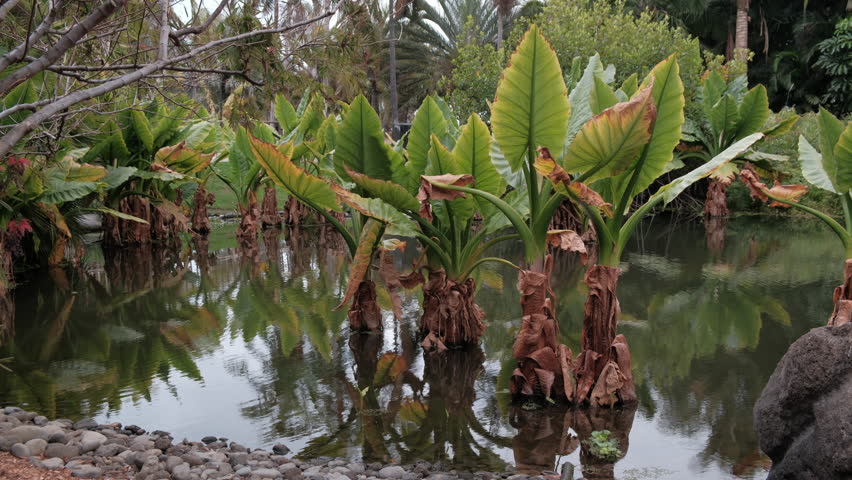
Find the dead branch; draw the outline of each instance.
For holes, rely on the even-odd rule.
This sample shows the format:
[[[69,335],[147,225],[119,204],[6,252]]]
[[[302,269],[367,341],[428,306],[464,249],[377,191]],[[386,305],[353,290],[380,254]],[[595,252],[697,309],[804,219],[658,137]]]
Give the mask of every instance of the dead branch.
[[[258,30],[211,41],[195,48],[182,55],[162,59],[144,66],[135,71],[124,74],[97,86],[75,91],[71,93],[57,98],[22,121],[0,139],[0,158],[4,157],[11,151],[12,147],[42,123],[56,114],[76,104],[96,97],[134,83],[174,64],[189,60],[208,50],[221,46],[259,35],[278,34],[297,29],[329,17],[334,14],[334,9],[312,18],[283,27]],[[117,2],[125,2],[128,0],[113,0]],[[50,65],[45,65],[41,70],[45,69]]]
[[[76,24],[54,45],[37,60],[16,71],[4,79],[0,81],[0,95],[4,95],[16,86],[42,71],[55,62],[96,26],[111,15],[119,8],[124,6],[128,0],[109,0],[99,6],[82,21]]]

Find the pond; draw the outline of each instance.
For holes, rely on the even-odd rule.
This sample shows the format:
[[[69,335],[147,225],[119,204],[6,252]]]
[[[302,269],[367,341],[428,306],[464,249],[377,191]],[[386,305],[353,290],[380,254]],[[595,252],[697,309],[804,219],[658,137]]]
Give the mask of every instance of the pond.
[[[417,342],[418,291],[399,291],[401,320],[392,315],[392,296],[380,287],[379,302],[386,313],[383,335],[348,335],[345,308],[335,311],[346,284],[347,260],[339,238],[320,227],[265,233],[260,254],[247,257],[236,250],[231,227],[218,228],[207,242],[188,242],[174,250],[157,248],[104,251],[91,245],[80,268],[34,273],[17,288],[14,333],[0,348],[0,358],[12,356],[11,373],[0,370],[0,405],[16,404],[52,417],[76,419],[90,415],[103,423],[116,421],[169,431],[178,440],[216,434],[255,448],[284,442],[298,457],[340,456],[366,462],[441,462],[445,469],[503,471],[509,464],[524,472],[560,471],[563,464],[576,465],[575,478],[662,479],[764,478],[770,462],[759,452],[752,424],[752,406],[788,345],[811,328],[824,324],[831,310],[831,291],[840,280],[842,252],[831,232],[812,222],[775,218],[741,218],[710,226],[658,217],[644,223],[629,250],[619,290],[622,312],[620,327],[630,344],[639,401],[638,408],[590,412],[557,406],[513,405],[508,392],[513,337],[520,322],[514,271],[502,265],[479,272],[477,300],[487,313],[487,330],[479,348],[439,355],[424,354]],[[584,297],[583,267],[573,255],[558,255],[553,281],[563,342],[578,351]],[[580,443],[592,430],[610,430],[624,456],[613,465],[596,461]],[[400,268],[410,265],[418,253],[412,243],[395,261]],[[520,256],[519,246],[506,246],[501,255]]]

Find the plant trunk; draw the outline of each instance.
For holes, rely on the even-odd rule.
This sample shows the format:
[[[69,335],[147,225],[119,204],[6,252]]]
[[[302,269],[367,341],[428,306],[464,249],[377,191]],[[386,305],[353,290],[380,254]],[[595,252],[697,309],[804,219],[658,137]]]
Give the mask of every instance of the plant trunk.
[[[5,339],[10,338],[14,332],[14,327],[15,305],[12,292],[14,285],[14,272],[12,255],[6,244],[6,232],[0,229],[0,346],[4,343]]]
[[[704,220],[705,228],[705,234],[707,247],[710,252],[715,255],[719,255],[724,251],[726,230],[727,219],[723,217],[711,217]]]
[[[270,227],[280,227],[282,223],[281,218],[278,213],[277,204],[277,194],[276,189],[272,186],[266,186],[262,203],[260,217],[263,228]]]
[[[365,280],[360,283],[356,292],[353,297],[352,303],[348,312],[349,324],[352,331],[380,332],[383,328],[382,321],[382,317],[376,299],[376,290],[375,283],[369,280]]]
[[[215,197],[212,193],[208,193],[203,185],[199,185],[194,194],[193,199],[193,210],[191,220],[191,230],[196,234],[205,236],[209,234],[210,230],[210,225],[208,215],[208,206],[212,206],[215,201]]]
[[[594,406],[611,406],[617,403],[629,404],[636,401],[636,397],[630,362],[629,348],[624,335],[617,335],[617,318],[620,312],[616,291],[621,270],[615,267],[593,265],[586,274],[585,281],[590,290],[584,309],[582,348],[577,367],[577,386],[575,400],[579,404],[588,401]]]
[[[570,349],[557,343],[558,337],[558,325],[555,318],[550,280],[553,262],[552,256],[547,254],[542,265],[534,270],[523,270],[518,273],[518,288],[521,295],[522,323],[513,348],[513,354],[519,365],[513,372],[510,384],[510,391],[517,396],[538,396],[571,399],[567,392],[573,392],[573,364]]]
[[[734,54],[735,56],[737,50],[743,51],[748,48],[748,29],[750,0],[737,0],[737,11],[736,18]]]
[[[285,203],[283,219],[284,223],[289,226],[297,226],[303,224],[310,214],[310,209],[297,200],[294,196],[290,196]]]
[[[253,191],[249,191],[247,201],[245,205],[240,205],[241,221],[239,226],[236,232],[237,238],[241,245],[248,247],[257,244],[258,224],[259,213],[256,195]]]
[[[727,206],[726,192],[729,184],[725,182],[714,180],[709,185],[706,197],[704,214],[709,217],[725,217],[729,216],[729,210]]]
[[[834,303],[834,309],[827,326],[839,326],[852,322],[852,259],[847,259],[845,263],[844,272],[844,280],[843,284],[835,288],[833,297]]]
[[[119,247],[131,245],[142,245],[151,243],[152,217],[150,203],[147,198],[131,195],[122,199],[119,203],[119,211],[142,219],[148,222],[147,224],[121,219],[108,214],[104,216],[104,235],[103,242],[105,246],[114,247]]]
[[[443,351],[450,347],[459,347],[478,343],[485,329],[483,321],[486,313],[474,302],[475,282],[471,277],[461,283],[448,279],[444,270],[438,270],[429,273],[429,280],[423,287],[424,300],[420,326],[421,334],[425,337],[422,343],[423,348]]]
[[[269,228],[264,230],[261,234],[266,252],[266,256],[268,261],[274,264],[278,263],[280,259],[280,247],[281,229],[277,228]]]
[[[389,86],[390,98],[391,120],[391,133],[394,140],[399,139],[399,129],[398,124],[399,120],[398,107],[397,65],[396,50],[396,30],[397,14],[396,10],[397,0],[390,0],[389,43],[388,42],[389,51]]]

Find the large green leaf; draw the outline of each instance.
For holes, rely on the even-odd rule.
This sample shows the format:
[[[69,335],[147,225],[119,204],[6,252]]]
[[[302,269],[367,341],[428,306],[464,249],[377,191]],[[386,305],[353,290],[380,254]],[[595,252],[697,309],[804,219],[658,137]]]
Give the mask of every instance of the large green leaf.
[[[337,132],[335,156],[335,163],[339,165],[338,172],[343,178],[348,178],[342,164],[352,170],[376,179],[385,180],[394,180],[394,169],[402,169],[402,158],[385,143],[380,121],[378,116],[364,96],[359,94],[352,102]]]
[[[134,109],[130,111],[130,122],[136,135],[148,153],[153,151],[154,137],[148,119],[143,111]]]
[[[725,138],[731,138],[738,121],[738,110],[736,101],[731,95],[725,94],[711,109],[709,117],[711,128],[717,140],[721,135]]]
[[[256,160],[263,167],[267,174],[279,187],[283,188],[302,202],[315,208],[337,211],[341,210],[337,197],[331,186],[321,179],[308,174],[294,163],[273,145],[262,141],[250,135],[249,141]]]
[[[65,172],[57,168],[46,172],[47,180],[45,184],[43,193],[38,200],[46,204],[61,204],[82,198],[91,193],[97,191],[101,183],[93,181],[79,182],[81,181],[65,181]]]
[[[366,198],[344,189],[338,186],[333,187],[342,202],[364,215],[382,222],[387,225],[386,234],[413,237],[418,230],[417,225],[409,218],[402,213],[397,209],[386,202],[378,198]]]
[[[208,166],[212,160],[213,154],[203,154],[186,147],[185,142],[182,142],[176,145],[161,148],[155,155],[155,161],[161,162],[173,170],[183,174],[190,175],[199,172]]]
[[[644,89],[652,85],[652,96],[657,112],[650,139],[645,149],[644,156],[641,164],[637,164],[635,168],[639,168],[639,173],[629,198],[631,198],[650,187],[657,178],[665,172],[673,158],[673,152],[680,140],[681,130],[685,120],[684,113],[685,100],[683,84],[680,77],[678,63],[674,55],[657,64],[643,81],[640,88]],[[613,180],[613,201],[620,199],[636,169],[632,168]]]
[[[108,173],[101,181],[106,184],[108,189],[113,189],[118,187],[125,183],[131,176],[137,172],[137,168],[133,167],[107,167]]]
[[[737,140],[760,130],[769,117],[770,112],[766,88],[762,85],[757,85],[745,94],[738,108],[738,116],[739,118],[734,136],[731,140]]]
[[[846,192],[852,189],[852,123],[849,123],[843,131],[834,147],[833,154],[835,163],[837,167],[839,188],[842,192]]]
[[[820,136],[820,150],[823,160],[822,164],[825,170],[828,174],[838,192],[844,192],[852,189],[852,165],[843,166],[834,158],[834,150],[844,130],[843,122],[838,119],[832,114],[823,108],[820,108],[817,120],[819,126]]]
[[[4,96],[0,102],[0,106],[5,110],[19,104],[27,104],[36,102],[38,99],[38,95],[33,86],[33,80],[28,80],[17,86]],[[0,125],[13,125],[19,123],[33,112],[30,110],[24,110],[6,117],[0,120]]]
[[[379,198],[396,208],[402,211],[411,211],[416,212],[419,208],[419,203],[415,197],[411,194],[402,186],[390,181],[375,179],[346,168],[347,173],[353,182],[369,194],[369,196]]]
[[[417,176],[422,175],[426,168],[428,151],[431,147],[430,143],[432,134],[443,140],[447,133],[447,123],[443,113],[438,105],[431,96],[427,96],[416,113],[408,137],[407,149],[413,174]]]
[[[604,70],[599,54],[596,54],[589,58],[588,64],[576,85],[572,90],[569,97],[570,109],[570,116],[567,128],[567,134],[564,140],[562,152],[560,156],[564,157],[567,152],[569,145],[580,130],[594,115],[591,105],[589,100],[597,78],[603,80]]]
[[[425,172],[427,176],[438,176],[446,174],[460,175],[467,173],[463,171],[450,151],[443,146],[437,136],[433,135],[431,139],[431,147],[428,154],[428,164]],[[449,217],[444,210],[446,205],[457,227],[460,228],[472,217],[474,209],[474,200],[469,197],[461,197],[453,200],[441,201],[432,201],[433,214],[444,222],[449,221]]]
[[[727,89],[727,85],[724,79],[719,72],[713,71],[703,80],[702,84],[701,95],[705,117],[709,118],[713,108],[721,99]]]
[[[555,52],[536,26],[532,25],[511,57],[509,65],[504,71],[497,88],[495,101],[492,106],[492,126],[495,137],[513,170],[520,169],[525,159],[532,164],[534,160],[534,150],[541,145],[555,151],[563,146],[570,109],[561,69]]]
[[[589,103],[591,110],[594,115],[598,115],[603,111],[619,102],[619,100],[610,86],[606,84],[600,76],[596,75],[594,77],[594,86],[590,92]]]
[[[620,103],[606,110],[587,123],[573,141],[564,160],[564,169],[570,173],[579,173],[584,177],[584,181],[589,182],[619,174],[627,169],[637,158],[650,137],[652,127],[656,117],[656,111],[651,96],[651,88],[645,88],[632,101]]]
[[[687,188],[699,180],[707,177],[726,164],[741,155],[755,143],[765,136],[761,133],[755,133],[736,142],[709,161],[701,166],[674,180],[668,184],[660,188],[654,197],[661,196],[666,204],[672,201]]]
[[[471,174],[474,178],[477,189],[499,196],[506,190],[506,182],[497,170],[491,160],[491,136],[487,126],[475,112],[469,118],[467,124],[462,127],[461,134],[457,140],[452,154],[462,173]],[[475,200],[484,217],[494,209],[493,204],[477,196]]]
[[[293,130],[298,124],[298,118],[294,107],[287,99],[284,95],[276,94],[274,102],[274,113],[280,127],[285,134],[285,135]]]
[[[368,273],[373,255],[384,230],[384,225],[380,222],[370,219],[366,223],[363,227],[350,269],[348,282],[344,297],[339,305],[334,309],[336,310],[349,302]]]
[[[803,176],[808,182],[817,187],[835,193],[837,193],[828,173],[823,166],[823,157],[807,140],[804,136],[800,135],[798,146],[799,156]]]

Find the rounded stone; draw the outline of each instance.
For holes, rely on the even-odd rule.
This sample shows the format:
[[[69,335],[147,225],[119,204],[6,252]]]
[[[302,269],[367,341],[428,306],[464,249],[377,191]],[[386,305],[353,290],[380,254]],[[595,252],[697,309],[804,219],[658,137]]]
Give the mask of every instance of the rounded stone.
[[[25,444],[21,443],[16,443],[11,447],[10,452],[13,456],[20,458],[28,458],[32,455],[29,449]]]
[[[266,468],[262,468],[253,471],[252,474],[257,476],[260,478],[279,478],[282,474],[278,470]]]
[[[49,458],[43,460],[42,463],[44,467],[50,470],[53,470],[61,468],[64,466],[64,461],[59,458]]]
[[[55,432],[51,434],[50,434],[47,440],[49,444],[50,443],[60,443],[62,444],[67,443],[67,437],[65,433],[63,432]]]
[[[82,465],[72,471],[72,476],[78,478],[84,478],[88,479],[99,478],[103,472],[100,468],[90,465]]]
[[[48,444],[46,440],[38,438],[40,439],[34,439],[29,441],[25,444],[28,448],[32,456],[41,456],[44,452]]]
[[[102,434],[97,432],[91,431],[85,431],[82,435],[80,440],[81,446],[81,452],[84,453],[96,450],[98,448],[106,442],[106,437]]]
[[[395,479],[401,479],[406,472],[402,467],[398,466],[389,466],[383,468],[379,470],[378,475],[380,478]]]
[[[73,428],[76,430],[93,429],[98,427],[98,423],[94,419],[90,418],[85,418],[73,424]]]
[[[56,443],[50,443],[45,449],[44,456],[48,458],[61,458],[65,459],[78,456],[80,455],[80,448],[76,446]]]

